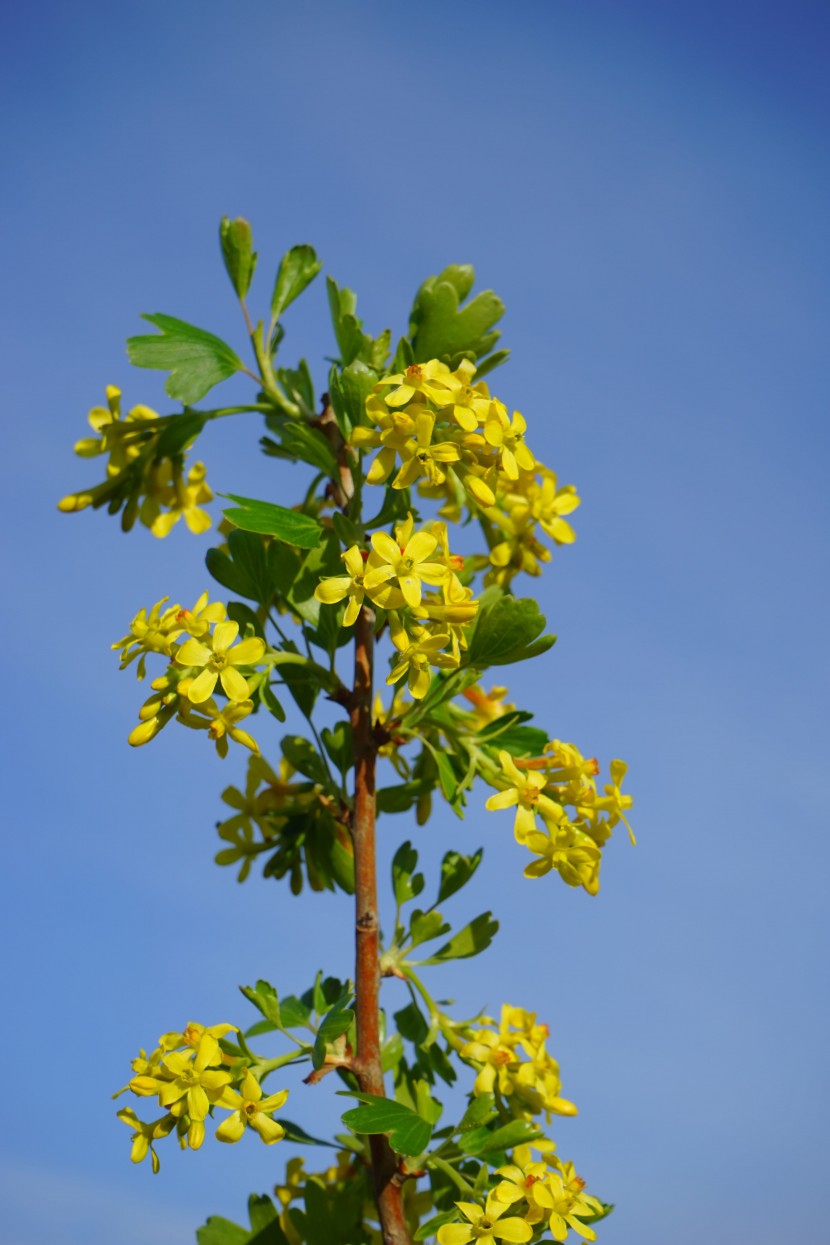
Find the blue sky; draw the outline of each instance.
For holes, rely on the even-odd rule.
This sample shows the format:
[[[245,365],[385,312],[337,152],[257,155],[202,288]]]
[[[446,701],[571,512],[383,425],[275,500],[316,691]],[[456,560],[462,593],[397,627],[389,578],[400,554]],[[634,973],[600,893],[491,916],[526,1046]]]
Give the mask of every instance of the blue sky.
[[[409,832],[432,861],[448,846],[487,848],[481,875],[456,906],[459,918],[493,905],[504,925],[485,958],[446,972],[437,987],[467,1008],[508,999],[547,1018],[566,1087],[581,1115],[558,1126],[559,1148],[618,1209],[601,1231],[605,1245],[820,1239],[827,1076],[826,938],[827,570],[828,17],[824,4],[649,3],[377,4],[20,5],[7,22],[1,79],[5,205],[6,454],[3,459],[4,549],[23,653],[7,657],[5,940],[5,1066],[19,1070],[0,1151],[8,1245],[184,1242],[209,1212],[240,1218],[246,1192],[271,1187],[288,1151],[253,1144],[163,1154],[160,1177],[128,1164],[128,1135],[109,1102],[136,1048],[188,1019],[249,1021],[236,985],[265,975],[286,992],[305,988],[319,964],[348,973],[348,902],[332,896],[303,902],[256,878],[242,887],[212,864],[220,790],[243,773],[243,758],[215,761],[201,739],[173,729],[138,753],[125,745],[142,692],[108,652],[139,606],[166,594],[189,603],[207,585],[202,542],[177,529],[164,543],[97,515],[59,516],[55,499],[90,478],[70,450],[108,382],[123,386],[126,401],[166,407],[160,376],[128,369],[123,344],[145,310],[179,315],[244,346],[237,309],[217,254],[216,227],[223,212],[252,219],[261,256],[260,299],[268,299],[268,268],[294,242],[313,242],[331,275],[357,289],[368,328],[401,330],[417,284],[448,262],[469,262],[507,304],[503,336],[514,357],[493,379],[497,393],[527,416],[536,452],[581,492],[577,545],[558,554],[537,590],[559,644],[538,665],[515,671],[511,691],[552,732],[601,757],[628,760],[639,847],[618,836],[607,850],[599,898],[523,878],[509,829],[476,798],[464,824],[440,810],[427,831],[389,822],[383,857]],[[298,479],[256,455],[256,426],[212,428],[200,448],[215,488],[283,499]],[[287,317],[286,359],[307,355],[321,384],[330,341],[319,283]],[[326,1086],[293,1089],[290,1116],[330,1128],[335,1114]]]

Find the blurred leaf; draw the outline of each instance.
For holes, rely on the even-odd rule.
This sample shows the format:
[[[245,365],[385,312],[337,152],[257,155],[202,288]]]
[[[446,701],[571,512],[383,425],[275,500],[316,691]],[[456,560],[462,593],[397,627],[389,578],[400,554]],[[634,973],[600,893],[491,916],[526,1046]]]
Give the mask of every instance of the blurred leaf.
[[[396,851],[391,865],[393,889],[397,905],[401,906],[414,898],[424,889],[424,878],[422,874],[415,874],[418,858],[418,853],[409,841],[405,841]]]
[[[424,1151],[432,1134],[432,1125],[415,1112],[395,1101],[375,1095],[354,1093],[353,1097],[358,1097],[363,1105],[343,1113],[343,1122],[354,1132],[366,1134],[388,1134],[392,1148],[398,1153],[409,1156],[419,1155]]]
[[[460,1135],[456,1143],[463,1153],[475,1156],[504,1151],[533,1140],[541,1136],[543,1130],[531,1122],[524,1120],[515,1120],[493,1131],[485,1127],[475,1129]]]
[[[322,741],[331,760],[341,773],[348,771],[353,765],[353,733],[349,723],[342,721],[336,724],[332,729],[323,728],[321,732]]]
[[[491,1093],[484,1093],[472,1098],[464,1114],[458,1124],[456,1132],[468,1132],[480,1128],[499,1115],[495,1103],[495,1096]]]
[[[381,788],[376,792],[376,806],[379,813],[393,814],[405,812],[415,805],[418,799],[424,792],[433,789],[434,783],[430,781],[423,779],[417,779],[393,786]]]
[[[466,856],[454,850],[449,851],[444,855],[441,865],[441,879],[439,887],[437,903],[441,903],[466,885],[477,869],[482,859],[483,849],[479,848],[472,856]]]
[[[252,231],[249,222],[241,217],[232,220],[223,215],[220,225],[220,244],[226,269],[239,299],[244,299],[249,289],[258,257],[252,250]]]
[[[313,1048],[312,1057],[312,1064],[315,1069],[319,1069],[324,1063],[327,1045],[334,1042],[348,1031],[355,1018],[353,1009],[344,1006],[350,995],[346,993],[324,1017],[318,1029]]]
[[[224,511],[225,517],[239,529],[272,536],[291,545],[307,549],[315,548],[319,544],[323,529],[316,519],[308,515],[274,504],[231,494],[222,494],[238,504],[239,509],[234,508]]]
[[[458,1211],[454,1208],[451,1210],[442,1212],[432,1217],[427,1221],[419,1226],[413,1238],[416,1241],[422,1241],[434,1235],[440,1227],[446,1224],[458,1222]]]
[[[435,964],[458,958],[468,958],[479,954],[489,947],[499,927],[499,922],[493,918],[491,913],[487,912],[478,916],[460,931],[446,944],[427,960],[420,962],[424,964]]]
[[[241,992],[263,1015],[269,1022],[278,1028],[282,1027],[281,1013],[278,994],[275,988],[263,979],[259,979],[254,987],[244,986],[239,987]]]
[[[281,1125],[285,1132],[285,1140],[298,1144],[325,1146],[333,1148],[331,1143],[322,1140],[312,1136],[299,1126],[294,1123],[283,1118],[281,1118],[276,1121]]]
[[[272,317],[275,321],[280,318],[283,312],[303,291],[320,271],[323,263],[318,260],[314,249],[308,244],[293,246],[282,258],[278,271],[272,299]]]
[[[206,422],[205,416],[195,412],[188,411],[177,415],[166,417],[168,421],[159,436],[154,449],[155,459],[174,458],[184,452],[200,433]]]
[[[283,754],[290,765],[301,774],[326,788],[330,787],[330,782],[326,767],[315,746],[309,740],[297,735],[284,737],[281,742],[281,747]]]
[[[157,313],[141,317],[161,330],[161,336],[136,336],[127,340],[127,350],[131,363],[139,367],[171,371],[164,388],[169,396],[187,405],[197,402],[215,385],[242,369],[242,363],[230,346],[216,336],[171,316]]]
[[[449,931],[450,926],[444,922],[442,915],[436,911],[423,912],[419,910],[415,910],[412,915],[410,923],[410,933],[411,943],[413,947],[441,936]]]
[[[329,395],[339,429],[344,437],[348,438],[354,427],[366,423],[365,412],[365,402],[379,378],[379,372],[359,359],[355,359],[342,369],[332,368],[329,377]]]

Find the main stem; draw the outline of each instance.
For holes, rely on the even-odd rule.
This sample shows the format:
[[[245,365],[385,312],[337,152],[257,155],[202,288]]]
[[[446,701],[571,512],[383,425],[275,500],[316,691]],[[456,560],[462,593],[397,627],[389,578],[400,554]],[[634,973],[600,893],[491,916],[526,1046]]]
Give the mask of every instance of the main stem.
[[[352,827],[355,869],[356,952],[356,1016],[357,1050],[355,1065],[361,1089],[367,1093],[385,1096],[379,1031],[380,941],[377,895],[375,832],[375,779],[377,747],[372,728],[373,612],[365,605],[358,616],[355,628],[355,676],[350,719],[353,736],[355,767],[355,794]],[[403,1210],[402,1190],[397,1178],[397,1161],[385,1135],[370,1135],[369,1140],[375,1191],[385,1245],[411,1245]]]

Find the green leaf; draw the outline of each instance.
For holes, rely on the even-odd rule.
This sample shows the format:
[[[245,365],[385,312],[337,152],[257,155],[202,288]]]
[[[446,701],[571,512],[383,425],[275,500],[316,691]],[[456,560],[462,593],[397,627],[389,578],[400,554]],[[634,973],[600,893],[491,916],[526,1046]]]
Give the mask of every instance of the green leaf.
[[[423,793],[432,789],[434,785],[432,781],[425,779],[418,779],[396,785],[379,789],[376,794],[376,806],[379,813],[393,814],[405,812],[412,808]]]
[[[471,957],[480,954],[489,946],[499,927],[499,922],[493,918],[491,912],[480,915],[456,934],[452,939],[427,960],[419,962],[425,965],[439,963],[454,959]]]
[[[483,849],[479,848],[472,856],[466,856],[454,850],[449,851],[444,855],[441,865],[441,879],[439,887],[437,903],[441,903],[466,885],[477,869],[483,857]]]
[[[340,289],[332,277],[327,277],[327,289],[331,317],[340,354],[340,366],[345,370],[354,360],[359,360],[377,372],[383,368],[388,354],[391,337],[390,330],[384,330],[377,340],[362,332],[362,321],[356,317],[356,295],[347,288]]]
[[[414,1241],[422,1241],[434,1235],[440,1227],[446,1224],[457,1222],[459,1217],[456,1209],[442,1212],[432,1217],[427,1221],[419,1226],[413,1237]]]
[[[523,1120],[515,1120],[494,1131],[484,1127],[472,1130],[459,1136],[457,1144],[463,1153],[475,1156],[504,1151],[533,1140],[541,1136],[543,1130],[531,1122]]]
[[[520,599],[502,594],[499,589],[490,588],[482,594],[466,657],[465,665],[481,667],[509,664],[535,656],[551,647],[556,638],[549,635],[538,639],[546,624],[535,599]]]
[[[414,947],[443,935],[449,931],[450,927],[444,920],[441,914],[434,910],[427,912],[415,910],[412,915],[410,925],[410,934],[411,946]]]
[[[500,749],[504,749],[516,757],[537,756],[541,754],[549,740],[548,734],[544,730],[535,727],[518,725],[507,729],[502,733],[495,737],[490,738],[486,741]]]
[[[282,1027],[289,1029],[307,1027],[311,1016],[312,1008],[311,1004],[296,996],[291,995],[283,998],[280,1004],[280,1011],[282,1022]]]
[[[436,277],[428,278],[420,288],[413,305],[410,323],[410,337],[416,362],[424,362],[436,357],[455,363],[462,356],[478,359],[492,349],[501,334],[492,327],[504,314],[504,303],[490,290],[480,293],[462,308],[461,304],[472,288],[475,273],[470,265],[451,265]]]
[[[248,1209],[251,1226],[251,1232],[221,1217],[211,1217],[204,1226],[197,1230],[197,1245],[289,1245],[280,1226],[276,1207],[268,1196],[252,1194],[248,1200]]]
[[[259,1010],[268,1021],[279,1029],[283,1027],[278,994],[275,988],[263,979],[259,979],[254,987],[246,986],[238,987],[244,996]]]
[[[298,1125],[283,1118],[280,1118],[276,1121],[281,1125],[285,1132],[285,1140],[298,1144],[323,1146],[334,1148],[330,1143],[312,1136]]]
[[[491,1093],[484,1093],[472,1098],[464,1114],[458,1124],[456,1131],[462,1133],[468,1132],[480,1128],[498,1116],[498,1110],[495,1105],[495,1096]]]
[[[507,361],[511,353],[510,349],[501,349],[492,353],[477,366],[474,381],[476,384],[488,374]]]
[[[226,269],[239,299],[244,299],[250,286],[258,256],[252,251],[252,230],[248,221],[240,217],[232,221],[225,215],[220,222],[220,244]]]
[[[333,532],[327,531],[321,533],[319,541],[305,556],[291,583],[286,588],[285,596],[288,603],[305,622],[315,627],[320,623],[324,608],[314,594],[321,577],[343,574],[343,566],[340,556],[340,544]],[[329,611],[336,625],[338,611],[332,606]]]
[[[434,749],[433,754],[438,771],[440,788],[447,801],[452,804],[455,800],[458,788],[458,784],[452,763],[447,754],[439,749]]]
[[[341,370],[332,367],[329,378],[329,396],[341,432],[347,439],[355,425],[366,424],[365,403],[379,377],[378,372],[359,359],[355,359],[346,367]]]
[[[282,752],[289,764],[300,773],[327,788],[331,785],[324,762],[312,743],[302,736],[285,736],[281,742]]]
[[[353,1010],[344,1006],[345,1002],[349,997],[348,993],[324,1017],[318,1029],[312,1052],[312,1064],[315,1069],[319,1069],[324,1063],[327,1045],[332,1043],[348,1031],[354,1021],[355,1015]]]
[[[432,1134],[432,1125],[414,1111],[395,1101],[377,1095],[353,1093],[364,1104],[343,1114],[342,1121],[354,1132],[364,1134],[387,1134],[392,1147],[397,1153],[408,1156],[419,1155],[424,1151]]]
[[[283,312],[304,290],[321,270],[322,262],[318,260],[314,249],[309,245],[302,244],[292,247],[282,258],[277,275],[272,300],[272,317],[275,321],[280,318]]]
[[[195,412],[185,412],[166,418],[167,422],[154,446],[154,456],[157,460],[163,458],[175,458],[184,452],[202,431],[206,421],[205,416]]]
[[[228,602],[227,609],[228,618],[232,621],[236,622],[240,629],[240,634],[243,639],[249,634],[265,639],[261,621],[250,607],[242,602],[232,600]]]
[[[327,753],[334,764],[341,773],[347,772],[353,766],[353,733],[349,724],[342,721],[336,724],[333,729],[323,728],[321,732],[322,741]]]
[[[198,1229],[196,1234],[198,1245],[247,1245],[250,1240],[250,1232],[246,1229],[221,1217],[212,1216],[207,1219],[206,1224]]]
[[[169,396],[187,405],[197,402],[214,386],[243,368],[242,363],[230,346],[219,338],[184,321],[160,313],[143,315],[142,318],[161,330],[161,336],[137,336],[127,340],[127,351],[131,362],[136,366],[171,372],[164,388]]]
[[[416,897],[423,890],[424,884],[423,874],[415,873],[418,859],[418,853],[409,841],[405,841],[397,850],[393,859],[391,868],[393,889],[397,905],[400,906]]]
[[[319,544],[323,529],[316,519],[308,515],[278,505],[232,494],[222,494],[238,504],[239,509],[234,508],[224,511],[225,517],[238,528],[250,532],[273,536],[288,544],[307,549],[315,548]]]

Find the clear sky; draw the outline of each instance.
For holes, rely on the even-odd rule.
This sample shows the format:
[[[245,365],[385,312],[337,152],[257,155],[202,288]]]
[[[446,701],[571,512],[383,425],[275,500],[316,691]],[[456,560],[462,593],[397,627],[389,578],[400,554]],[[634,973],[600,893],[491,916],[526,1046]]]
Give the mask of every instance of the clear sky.
[[[4,182],[4,545],[11,611],[24,628],[5,648],[4,1066],[11,1072],[0,1154],[7,1245],[180,1245],[209,1212],[240,1218],[246,1192],[270,1188],[290,1151],[252,1142],[184,1154],[163,1145],[161,1176],[128,1164],[129,1136],[109,1101],[136,1049],[189,1019],[251,1021],[236,985],[265,975],[284,992],[305,989],[319,964],[349,973],[349,905],[341,896],[294,902],[283,887],[253,879],[242,887],[212,864],[221,789],[244,773],[244,757],[216,761],[202,739],[176,728],[136,753],[125,742],[143,692],[108,652],[138,608],[166,594],[189,604],[207,584],[201,541],[178,529],[163,543],[99,515],[59,516],[55,500],[92,478],[70,450],[108,382],[123,386],[126,400],[168,408],[160,375],[129,370],[122,345],[144,310],[180,315],[244,346],[236,305],[217,255],[216,227],[223,212],[253,220],[264,274],[254,291],[267,300],[269,268],[292,243],[311,241],[336,279],[357,289],[368,327],[400,330],[417,284],[449,262],[471,262],[508,305],[503,334],[514,358],[493,377],[497,393],[527,416],[537,453],[582,493],[575,547],[560,552],[537,590],[560,643],[536,665],[512,672],[513,695],[555,736],[629,763],[639,847],[614,837],[596,900],[550,879],[526,883],[508,825],[476,799],[464,824],[441,810],[419,838],[430,860],[448,845],[486,848],[485,866],[457,911],[496,907],[504,932],[484,958],[446,972],[438,987],[466,1008],[508,1000],[548,1019],[565,1086],[581,1115],[556,1127],[560,1150],[618,1210],[601,1230],[605,1245],[823,1241],[829,1016],[826,995],[828,528],[828,11],[825,3],[635,0],[379,3],[45,3],[7,14],[0,88]],[[299,479],[257,456],[255,425],[215,427],[200,448],[216,488],[285,500]],[[320,283],[287,318],[286,359],[308,355],[320,383],[330,343]],[[334,1119],[328,1086],[293,1088],[289,1116],[323,1129]],[[383,855],[410,827],[389,821]]]

